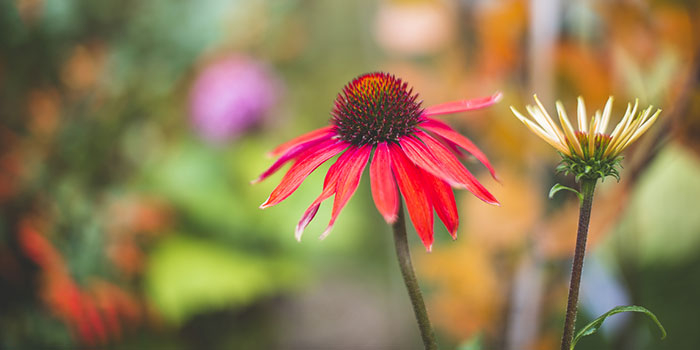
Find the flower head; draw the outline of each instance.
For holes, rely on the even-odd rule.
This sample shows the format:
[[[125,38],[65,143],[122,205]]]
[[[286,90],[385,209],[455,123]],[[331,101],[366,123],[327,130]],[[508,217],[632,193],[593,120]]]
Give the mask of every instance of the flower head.
[[[233,56],[215,61],[204,69],[196,79],[190,93],[190,110],[191,120],[196,130],[203,139],[216,144],[231,140],[252,126],[260,122],[264,116],[274,105],[278,97],[279,83],[274,74],[263,64],[250,58],[242,56]]]
[[[584,178],[592,179],[603,178],[610,175],[619,179],[617,167],[621,159],[620,154],[628,146],[639,138],[657,119],[662,110],[658,109],[652,114],[653,106],[648,106],[644,111],[638,111],[638,100],[633,106],[629,102],[625,114],[610,134],[606,132],[611,116],[613,97],[608,98],[602,113],[598,109],[589,122],[587,118],[586,109],[583,98],[579,97],[577,111],[578,131],[574,130],[561,102],[557,100],[556,107],[563,131],[557,126],[535,94],[536,106],[525,106],[532,119],[528,118],[511,106],[513,113],[532,131],[556,149],[564,158],[559,170],[575,174],[577,180]]]
[[[372,194],[376,207],[388,223],[394,223],[397,218],[400,192],[405,199],[408,212],[415,227],[426,248],[430,250],[433,240],[433,209],[443,222],[452,236],[456,238],[458,216],[452,188],[465,188],[487,203],[494,204],[499,203],[458,160],[454,153],[461,154],[462,148],[484,164],[495,178],[495,172],[485,155],[468,139],[431,116],[478,109],[492,105],[500,99],[500,93],[484,98],[452,102],[423,109],[416,93],[401,79],[387,73],[371,73],[357,77],[344,88],[335,101],[330,126],[315,130],[281,145],[271,153],[280,158],[254,182],[262,181],[291,160],[293,164],[261,208],[276,205],[293,193],[310,173],[333,156],[340,155],[328,171],[321,194],[304,213],[296,229],[296,238],[300,239],[304,229],[314,217],[323,201],[334,195],[334,201],[330,221],[321,238],[329,233],[341,211],[357,189],[362,174],[368,162]]]

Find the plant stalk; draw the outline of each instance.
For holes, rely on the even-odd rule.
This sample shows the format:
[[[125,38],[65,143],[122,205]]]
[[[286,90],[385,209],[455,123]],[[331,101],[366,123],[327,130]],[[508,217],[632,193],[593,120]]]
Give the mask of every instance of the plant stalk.
[[[594,192],[597,180],[583,179],[581,182],[581,187],[580,191],[582,198],[580,205],[579,221],[578,226],[576,243],[570,283],[564,329],[562,339],[561,350],[570,350],[572,339],[573,339],[581,278],[589,226]]]
[[[404,211],[400,202],[399,207],[397,220],[392,226],[396,252],[398,261],[401,271],[414,311],[420,331],[423,342],[426,350],[438,350],[435,334],[432,328],[418,283],[412,266],[409,247],[407,239]]]

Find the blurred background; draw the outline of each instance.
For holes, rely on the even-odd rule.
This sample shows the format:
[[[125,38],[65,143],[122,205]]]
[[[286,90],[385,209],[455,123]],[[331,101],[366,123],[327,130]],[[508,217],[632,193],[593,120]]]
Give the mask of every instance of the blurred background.
[[[574,186],[571,178],[553,174],[559,156],[511,115],[509,104],[521,108],[537,93],[550,109],[559,98],[573,114],[576,96],[584,96],[591,113],[614,95],[613,123],[634,98],[665,110],[656,125],[627,152],[620,184],[609,178],[597,188],[583,285],[579,326],[616,305],[638,304],[653,310],[669,331],[667,340],[641,315],[619,315],[607,320],[602,332],[581,341],[576,349],[700,349],[696,320],[700,305],[700,218],[696,201],[700,196],[700,4],[693,0],[618,1],[588,0],[411,0],[355,1],[293,0],[183,1],[0,0],[0,349],[419,349],[421,342],[395,259],[390,231],[372,203],[366,175],[328,239],[317,240],[330,211],[326,205],[298,244],[292,234],[303,209],[319,194],[326,165],[314,174],[284,203],[261,212],[258,208],[281,178],[281,174],[253,187],[248,183],[273,162],[265,154],[277,144],[327,124],[333,100],[344,84],[362,73],[385,70],[405,79],[420,93],[425,105],[504,92],[504,101],[488,109],[443,118],[477,143],[494,163],[502,183],[493,181],[477,162],[467,165],[500,200],[502,208],[489,207],[464,190],[456,192],[462,223],[457,242],[437,223],[433,253],[426,253],[415,234],[409,234],[416,267],[442,349],[559,349],[578,211],[576,197],[561,193],[551,201],[546,194],[556,182]]]

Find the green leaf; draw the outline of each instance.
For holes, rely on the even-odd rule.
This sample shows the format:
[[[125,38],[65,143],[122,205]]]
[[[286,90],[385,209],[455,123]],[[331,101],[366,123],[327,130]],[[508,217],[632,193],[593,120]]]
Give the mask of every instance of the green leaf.
[[[596,333],[606,318],[612,315],[624,312],[638,312],[646,314],[659,328],[661,332],[661,339],[665,338],[667,334],[664,328],[654,314],[646,308],[639,306],[632,305],[630,306],[618,306],[608,311],[585,326],[573,339],[570,349],[573,350],[576,344],[580,338]]]
[[[581,193],[575,189],[556,183],[550,190],[549,194],[549,198],[552,199],[554,195],[558,192],[562,190],[567,190],[572,192],[576,194],[581,202],[583,199],[583,197]]]

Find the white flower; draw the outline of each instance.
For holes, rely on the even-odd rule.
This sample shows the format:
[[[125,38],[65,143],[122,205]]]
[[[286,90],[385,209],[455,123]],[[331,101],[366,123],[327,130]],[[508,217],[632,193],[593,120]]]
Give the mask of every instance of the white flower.
[[[623,117],[610,134],[605,133],[611,118],[613,97],[609,97],[602,113],[598,109],[589,122],[587,117],[586,108],[582,97],[578,97],[577,119],[578,123],[578,132],[574,129],[561,102],[556,101],[556,108],[563,131],[558,127],[535,94],[536,106],[525,106],[531,118],[527,118],[513,107],[510,108],[516,116],[520,120],[536,134],[564,155],[573,159],[587,160],[594,159],[601,161],[610,160],[615,160],[622,151],[649,129],[661,112],[659,108],[652,114],[653,106],[649,106],[644,110],[638,112],[638,99],[634,104],[628,103],[627,109]]]

